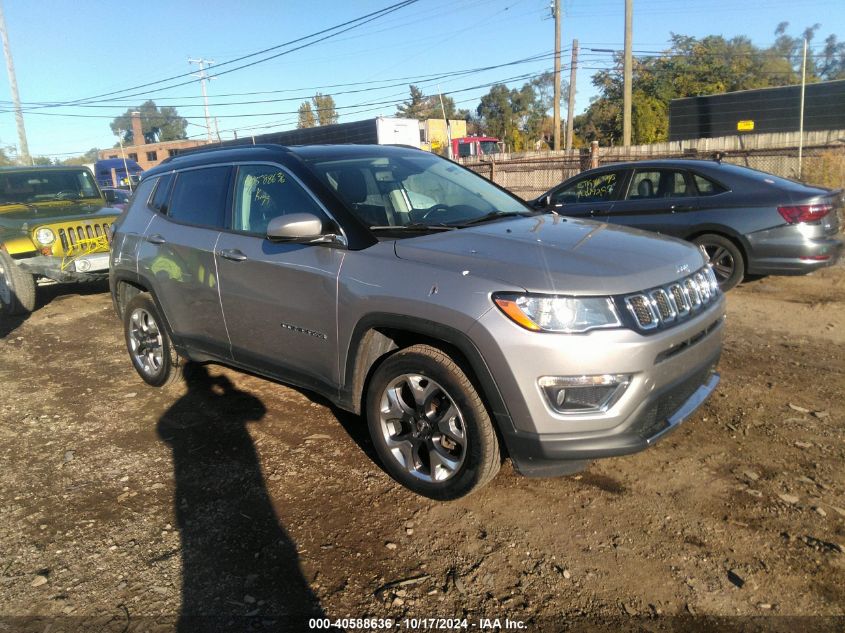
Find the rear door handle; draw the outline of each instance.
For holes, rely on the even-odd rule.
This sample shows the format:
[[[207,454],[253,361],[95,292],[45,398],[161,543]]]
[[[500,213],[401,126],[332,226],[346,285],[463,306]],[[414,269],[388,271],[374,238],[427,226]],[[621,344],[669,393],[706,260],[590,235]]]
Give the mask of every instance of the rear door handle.
[[[153,244],[162,244],[166,243],[166,239],[159,234],[154,234],[146,237],[146,241]]]
[[[217,253],[222,257],[232,261],[239,262],[243,261],[247,259],[247,257],[244,253],[237,249],[226,249]]]

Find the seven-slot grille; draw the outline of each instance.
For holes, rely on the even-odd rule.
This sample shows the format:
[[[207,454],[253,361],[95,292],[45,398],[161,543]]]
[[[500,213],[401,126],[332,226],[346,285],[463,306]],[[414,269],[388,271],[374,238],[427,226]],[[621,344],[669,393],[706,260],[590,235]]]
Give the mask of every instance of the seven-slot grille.
[[[666,326],[684,319],[708,305],[717,297],[719,292],[717,279],[709,265],[696,272],[674,283],[625,297],[624,302],[638,327],[643,330],[652,330],[662,325]]]
[[[58,235],[65,253],[74,249],[83,241],[100,237],[105,237],[110,244],[109,222],[104,222],[100,223],[87,223],[58,229]]]

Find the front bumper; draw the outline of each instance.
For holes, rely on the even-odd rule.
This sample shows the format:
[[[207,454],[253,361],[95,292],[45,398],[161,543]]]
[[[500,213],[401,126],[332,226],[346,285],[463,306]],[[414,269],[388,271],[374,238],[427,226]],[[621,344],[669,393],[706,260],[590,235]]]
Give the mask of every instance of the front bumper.
[[[473,327],[470,333],[488,364],[507,410],[506,418],[494,410],[505,446],[514,465],[523,475],[554,476],[581,469],[589,460],[637,452],[646,448],[688,418],[717,386],[719,379],[714,369],[720,357],[725,305],[724,295],[718,301],[685,323],[646,335],[625,329],[599,330],[583,335],[560,335],[529,332],[513,324],[497,311],[488,312]],[[552,409],[537,382],[540,376],[572,376],[628,373],[632,378],[625,393],[606,411],[587,414],[560,414]]]
[[[109,252],[99,252],[73,257],[61,257],[39,256],[17,260],[21,269],[31,274],[38,275],[63,283],[107,279],[109,270]]]

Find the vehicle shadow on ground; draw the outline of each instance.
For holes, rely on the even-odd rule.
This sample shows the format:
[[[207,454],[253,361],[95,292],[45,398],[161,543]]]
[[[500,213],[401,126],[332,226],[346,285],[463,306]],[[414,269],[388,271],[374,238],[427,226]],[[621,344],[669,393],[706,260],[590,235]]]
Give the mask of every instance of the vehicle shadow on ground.
[[[172,449],[175,480],[174,509],[181,538],[182,580],[182,606],[178,629],[181,633],[240,630],[308,630],[308,618],[323,617],[322,607],[301,572],[296,545],[280,523],[265,485],[257,453],[247,428],[248,423],[256,423],[264,417],[266,408],[259,398],[236,388],[226,376],[211,376],[205,366],[190,364],[186,373],[187,392],[164,413],[158,424],[159,437]]]

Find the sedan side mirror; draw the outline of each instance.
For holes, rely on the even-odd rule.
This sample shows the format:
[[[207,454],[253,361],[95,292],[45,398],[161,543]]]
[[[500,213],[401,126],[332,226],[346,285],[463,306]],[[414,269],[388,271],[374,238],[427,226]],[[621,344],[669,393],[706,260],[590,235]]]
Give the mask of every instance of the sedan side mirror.
[[[279,216],[270,220],[267,230],[267,238],[272,241],[298,243],[309,243],[332,242],[336,241],[337,236],[333,234],[323,234],[323,221],[311,213],[293,213]]]

